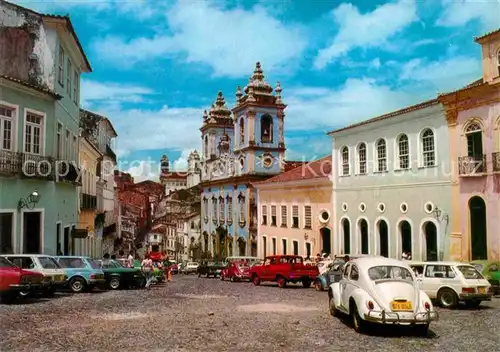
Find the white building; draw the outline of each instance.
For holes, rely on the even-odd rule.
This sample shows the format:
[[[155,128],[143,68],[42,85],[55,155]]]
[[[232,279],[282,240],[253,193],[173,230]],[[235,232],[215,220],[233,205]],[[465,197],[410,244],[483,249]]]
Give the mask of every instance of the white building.
[[[201,174],[200,157],[197,151],[195,149],[188,157],[188,171],[171,171],[168,157],[164,154],[160,161],[161,168],[160,181],[165,187],[165,194],[168,195],[178,190],[190,188],[199,184],[200,182]]]

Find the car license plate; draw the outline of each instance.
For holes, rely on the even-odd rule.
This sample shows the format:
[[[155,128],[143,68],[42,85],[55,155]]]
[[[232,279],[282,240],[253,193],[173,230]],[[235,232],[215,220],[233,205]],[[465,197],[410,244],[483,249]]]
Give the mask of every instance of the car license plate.
[[[391,307],[392,311],[411,311],[413,310],[412,306],[412,302],[407,302],[400,301],[402,302],[396,301],[392,301],[391,303]]]
[[[479,293],[484,294],[486,293],[486,288],[484,287],[479,287],[478,290]]]

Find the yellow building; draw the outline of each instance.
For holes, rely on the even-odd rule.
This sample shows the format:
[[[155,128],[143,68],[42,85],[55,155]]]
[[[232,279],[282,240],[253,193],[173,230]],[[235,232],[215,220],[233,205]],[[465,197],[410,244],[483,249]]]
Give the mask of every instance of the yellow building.
[[[101,257],[102,253],[102,234],[97,234],[94,227],[97,210],[97,186],[98,176],[97,174],[99,161],[103,154],[99,150],[90,140],[85,137],[81,137],[79,143],[79,161],[81,168],[81,182],[79,204],[79,223],[77,227],[80,231],[77,233],[85,233],[85,229],[88,235],[75,238],[74,243],[73,254],[78,255],[84,255],[94,257]]]
[[[258,257],[263,258],[270,255],[289,254],[300,255],[306,258],[315,256],[319,253],[335,254],[337,249],[333,248],[333,222],[332,186],[330,178],[332,166],[331,155],[321,159],[301,166],[261,182],[253,184],[258,193]]]

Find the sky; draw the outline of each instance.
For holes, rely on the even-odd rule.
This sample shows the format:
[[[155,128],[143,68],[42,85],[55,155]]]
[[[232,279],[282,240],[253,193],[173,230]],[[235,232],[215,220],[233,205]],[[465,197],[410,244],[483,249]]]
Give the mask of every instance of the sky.
[[[83,107],[109,117],[119,134],[116,148],[120,170],[130,172],[137,181],[158,178],[160,157],[166,153],[175,169],[183,170],[187,165],[187,157],[193,149],[200,150],[202,114],[215,100],[218,90],[222,91],[230,109],[234,104],[237,85],[245,86],[255,67],[255,62],[260,61],[268,83],[274,86],[280,80],[283,99],[287,105],[285,123],[286,159],[291,160],[313,160],[331,153],[331,142],[326,132],[435,97],[441,93],[459,88],[481,77],[480,47],[472,39],[500,27],[500,0],[404,0],[384,2],[371,0],[358,1],[296,0],[243,1],[147,0],[19,0],[14,2],[44,13],[69,14],[94,72],[82,76],[81,103]]]

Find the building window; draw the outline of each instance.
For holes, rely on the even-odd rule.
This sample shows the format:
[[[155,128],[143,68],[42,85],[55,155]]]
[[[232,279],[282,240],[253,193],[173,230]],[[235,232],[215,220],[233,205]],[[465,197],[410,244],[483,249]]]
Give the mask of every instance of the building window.
[[[397,141],[398,145],[398,158],[399,166],[398,164],[399,169],[408,169],[409,167],[409,142],[407,134],[403,134],[399,136]]]
[[[287,241],[286,239],[282,239],[282,251],[283,255],[287,255]]]
[[[208,140],[208,136],[205,136],[204,143],[204,154],[207,159],[209,156]]]
[[[262,241],[263,239],[263,256],[264,258],[267,257],[267,237],[263,236]]]
[[[225,221],[224,220],[224,213],[225,209],[224,204],[224,199],[221,197],[219,200],[219,217],[221,222]]]
[[[26,112],[26,119],[24,135],[25,139],[24,148],[24,152],[27,153],[40,155],[42,154],[43,136],[43,116],[30,112]]]
[[[422,150],[423,166],[428,167],[435,166],[435,147],[434,134],[431,129],[427,129],[422,132],[421,142],[422,144]]]
[[[281,208],[281,227],[287,227],[287,207],[286,205],[282,205]]]
[[[14,149],[14,128],[16,112],[14,108],[8,107],[0,104],[0,132],[1,140],[0,149],[4,150],[13,151]]]
[[[227,203],[228,211],[227,209],[228,214],[227,215],[228,220],[232,221],[232,211],[233,213],[232,204],[232,197],[228,197],[227,200],[228,205]]]
[[[349,150],[347,146],[346,146],[341,149],[342,166],[342,175],[344,176],[348,176],[349,174]]]
[[[80,104],[79,103],[79,75],[77,71],[75,70],[74,74],[73,89],[73,100],[76,105]]]
[[[71,133],[70,133],[69,129],[66,129],[65,142],[65,159],[68,160],[70,159],[70,149],[71,151],[70,144],[70,137]]]
[[[78,157],[77,159],[77,136],[75,135],[73,135],[73,149],[72,147],[73,153],[73,160],[76,161],[77,161]]]
[[[240,199],[240,220],[239,218],[240,223],[243,223],[245,220],[245,199],[246,198],[242,197]]]
[[[276,210],[276,206],[271,206],[271,226],[277,226],[277,219]]]
[[[57,159],[61,160],[62,159],[63,147],[63,137],[62,135],[63,127],[61,123],[58,123],[57,126],[57,150],[56,155]]]
[[[376,144],[377,160],[377,171],[379,172],[383,172],[387,171],[387,154],[386,143],[384,139],[379,139]]]
[[[294,228],[298,228],[299,226],[299,208],[297,205],[293,205],[295,206],[292,206],[292,227]]]
[[[261,141],[264,143],[272,143],[273,141],[273,121],[271,116],[266,114],[261,117]]]
[[[294,240],[293,243],[293,255],[299,255],[299,245],[298,241]]]
[[[213,212],[212,217],[213,215],[213,220],[216,221],[217,217],[217,201],[214,197],[212,200],[213,206]]]
[[[264,205],[262,207],[262,225],[267,225],[267,207],[268,206]]]
[[[366,163],[367,163],[366,158],[366,145],[365,143],[361,143],[358,147],[358,154],[359,170],[359,174],[363,175],[366,174],[367,170]]]
[[[273,255],[276,255],[277,254],[277,250],[276,246],[277,248],[276,238],[272,238],[272,251]]]
[[[240,128],[240,137],[239,141],[240,145],[243,145],[245,141],[245,132],[244,119],[242,118],[241,117],[239,126]]]
[[[304,228],[307,229],[311,229],[312,227],[312,215],[311,206],[304,206],[305,224]]]
[[[64,58],[65,54],[63,49],[61,45],[59,48],[59,54],[58,73],[58,81],[61,86],[64,86]]]
[[[68,60],[67,63],[67,83],[66,90],[68,94],[68,95],[71,99],[72,90],[71,83],[72,78],[72,74],[73,70],[72,69],[72,65],[70,60]]]

